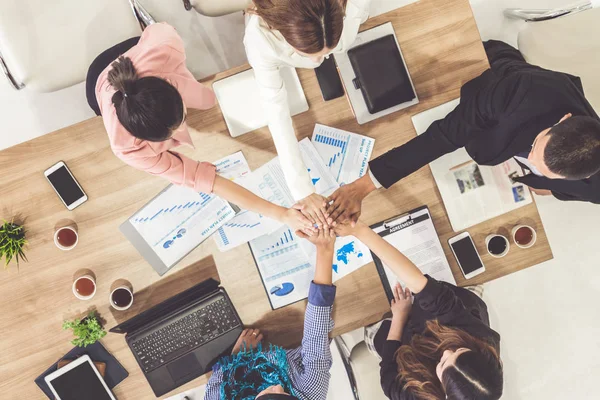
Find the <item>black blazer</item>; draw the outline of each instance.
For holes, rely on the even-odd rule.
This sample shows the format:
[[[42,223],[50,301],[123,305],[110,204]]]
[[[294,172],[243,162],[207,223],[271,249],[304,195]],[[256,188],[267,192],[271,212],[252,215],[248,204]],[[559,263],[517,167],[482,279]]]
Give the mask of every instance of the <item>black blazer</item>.
[[[490,41],[484,44],[491,68],[478,77],[467,83],[461,89],[461,102],[447,117],[432,124],[425,133],[371,161],[370,169],[379,182],[387,188],[403,178],[443,155],[464,147],[472,158],[480,165],[497,165],[520,153],[529,152],[534,140],[539,133],[559,122],[564,115],[571,113],[575,116],[589,116],[599,118],[584,96],[581,80],[577,77],[563,73],[546,70],[529,64],[525,61],[519,51],[502,42]],[[600,172],[588,179],[572,181],[559,179],[555,180],[531,174],[520,179],[521,182],[534,188],[551,190],[556,198],[563,200],[576,200],[600,203]]]

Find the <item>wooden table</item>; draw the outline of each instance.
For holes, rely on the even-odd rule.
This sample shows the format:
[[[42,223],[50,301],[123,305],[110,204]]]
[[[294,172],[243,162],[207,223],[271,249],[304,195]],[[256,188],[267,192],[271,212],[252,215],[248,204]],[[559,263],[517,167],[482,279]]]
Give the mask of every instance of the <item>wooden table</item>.
[[[248,246],[220,254],[213,240],[206,241],[161,280],[118,230],[118,226],[166,186],[167,182],[126,166],[112,154],[101,118],[95,118],[0,152],[0,217],[9,218],[19,213],[25,217],[29,243],[29,262],[0,274],[0,392],[3,399],[43,399],[43,395],[33,382],[34,378],[70,349],[71,334],[61,330],[62,320],[79,316],[90,308],[97,308],[109,328],[134,313],[217,273],[245,323],[263,329],[271,342],[286,346],[296,345],[301,338],[304,302],[275,311],[271,310]],[[298,71],[310,107],[309,111],[293,118],[298,139],[310,136],[316,122],[376,138],[374,157],[406,142],[415,135],[410,116],[458,97],[460,86],[489,67],[468,0],[424,0],[367,21],[363,29],[392,21],[421,102],[416,106],[362,126],[357,125],[346,98],[323,103],[314,72],[310,70]],[[471,281],[477,283],[491,280],[550,259],[552,255],[535,203],[469,229],[487,268],[486,273]],[[370,194],[363,203],[363,221],[371,224],[425,204],[429,207],[458,284],[466,284],[447,245],[447,239],[454,235],[429,168],[424,167],[388,190]],[[215,160],[241,149],[253,170],[277,155],[267,128],[234,139],[228,135],[220,110],[216,107],[208,112],[191,111],[188,117],[188,124],[202,132],[192,134],[197,149],[181,149],[184,153],[201,160]],[[389,308],[374,264],[370,264],[339,281],[334,318],[336,323],[335,336],[379,320]],[[131,375],[114,390],[119,399],[151,399],[153,394],[121,335],[109,334],[102,342],[119,359]],[[66,162],[87,192],[89,201],[72,212],[66,210],[45,180],[42,172],[59,160]],[[525,251],[512,246],[509,255],[502,259],[494,259],[486,255],[483,239],[491,232],[506,231],[518,223],[528,223],[537,230],[538,238],[534,247]],[[109,285],[118,278],[130,279],[136,292],[136,302],[130,313],[111,312],[108,303]],[[55,223],[64,218],[74,219],[79,226],[80,242],[72,252],[59,251],[52,243]],[[98,285],[97,295],[91,301],[79,301],[71,293],[72,276],[81,268],[89,268],[95,273]],[[205,376],[183,386],[190,388],[206,382]],[[216,80],[247,68],[246,66],[217,75]]]

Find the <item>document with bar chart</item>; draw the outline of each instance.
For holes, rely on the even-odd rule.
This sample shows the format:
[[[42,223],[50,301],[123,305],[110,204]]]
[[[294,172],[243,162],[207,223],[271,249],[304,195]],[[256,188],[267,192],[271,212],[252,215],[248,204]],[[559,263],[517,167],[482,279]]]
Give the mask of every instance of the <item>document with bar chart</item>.
[[[154,252],[166,266],[172,266],[211,235],[220,227],[235,216],[235,212],[228,202],[216,196],[195,192],[188,188],[171,185],[130,218],[129,222]]]
[[[288,227],[284,226],[271,234],[262,236],[250,241],[250,247],[254,257],[272,308],[277,309],[307,298],[309,289],[314,273],[314,266],[300,246],[300,239]]]
[[[350,183],[362,176],[367,172],[369,161],[374,147],[375,139],[365,136],[318,124],[316,124],[313,134],[312,143],[330,171],[340,186]]]

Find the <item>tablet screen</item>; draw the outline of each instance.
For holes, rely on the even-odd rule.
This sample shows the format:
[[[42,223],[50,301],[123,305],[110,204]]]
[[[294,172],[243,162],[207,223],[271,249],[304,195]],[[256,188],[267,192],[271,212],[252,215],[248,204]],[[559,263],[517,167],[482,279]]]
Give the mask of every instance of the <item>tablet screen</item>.
[[[107,392],[100,379],[89,362],[85,362],[80,365],[69,371],[68,371],[52,380],[50,383],[60,398],[62,400],[79,400],[83,399],[92,400],[112,400],[112,398]]]

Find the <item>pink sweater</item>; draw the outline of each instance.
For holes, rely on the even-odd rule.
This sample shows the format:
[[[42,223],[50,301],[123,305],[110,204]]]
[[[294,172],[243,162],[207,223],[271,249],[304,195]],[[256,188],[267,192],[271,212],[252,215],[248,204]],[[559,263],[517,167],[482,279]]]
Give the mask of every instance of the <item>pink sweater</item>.
[[[212,191],[216,174],[214,165],[206,162],[199,162],[171,150],[180,145],[194,146],[185,122],[169,139],[162,142],[154,142],[138,139],[125,129],[118,119],[111,99],[116,90],[111,87],[107,79],[110,66],[99,76],[96,86],[96,95],[113,153],[126,163],[133,167],[151,174],[164,177],[173,183],[191,188],[196,191],[208,193]],[[157,22],[145,29],[138,44],[123,55],[131,59],[140,77],[153,76],[165,79],[177,88],[186,107],[198,109],[208,109],[215,105],[215,97],[213,91],[197,82],[185,65],[186,57],[182,40],[172,26]]]

